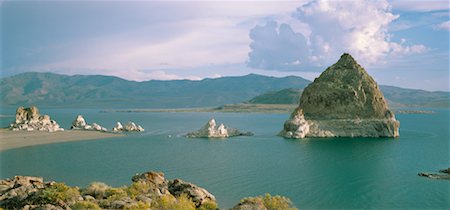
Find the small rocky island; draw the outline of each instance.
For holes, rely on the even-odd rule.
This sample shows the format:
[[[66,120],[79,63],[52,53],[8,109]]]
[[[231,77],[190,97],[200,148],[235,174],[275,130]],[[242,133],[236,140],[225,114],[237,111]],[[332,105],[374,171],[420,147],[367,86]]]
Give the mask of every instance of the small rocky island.
[[[96,123],[94,123],[91,125],[87,124],[85,120],[82,115],[78,115],[75,120],[74,120],[72,124],[71,129],[78,130],[85,130],[102,131],[107,131],[107,129],[106,128],[101,126]]]
[[[49,115],[40,115],[38,108],[34,106],[28,108],[20,107],[16,110],[16,118],[14,123],[10,124],[10,129],[14,131],[18,131],[22,130],[27,131],[45,131],[49,132],[64,131],[55,120],[52,120]]]
[[[278,135],[288,138],[323,137],[399,137],[399,122],[395,118],[394,114],[389,108],[376,82],[354,59],[350,54],[344,53],[337,63],[327,68],[323,73],[304,89],[299,105],[284,124],[284,128]]]
[[[214,119],[210,119],[202,128],[195,132],[193,132],[186,134],[186,137],[191,138],[225,138],[237,136],[252,136],[253,134],[254,133],[248,132],[242,132],[237,129],[227,127],[223,124],[221,124],[217,127]]]
[[[122,122],[116,122],[116,124],[114,128],[111,130],[114,132],[132,132],[136,131],[137,132],[142,132],[146,130],[142,127],[143,126],[137,124],[133,122],[129,122],[124,126],[120,123]]]
[[[132,184],[124,187],[114,188],[100,182],[94,182],[85,188],[72,187],[68,186],[63,183],[58,183],[53,181],[45,182],[42,177],[17,176],[10,179],[0,180],[0,208],[9,209],[26,209],[24,210],[39,209],[59,210],[68,209],[151,209],[158,210],[175,209],[192,210],[196,209],[209,210],[215,210],[219,209],[214,195],[213,195],[205,189],[191,183],[179,179],[167,180],[162,172],[146,172],[132,177]],[[238,210],[259,209],[263,210],[270,209],[296,209],[288,198],[280,196],[271,196],[267,193],[265,196],[251,197],[245,198],[231,209]]]

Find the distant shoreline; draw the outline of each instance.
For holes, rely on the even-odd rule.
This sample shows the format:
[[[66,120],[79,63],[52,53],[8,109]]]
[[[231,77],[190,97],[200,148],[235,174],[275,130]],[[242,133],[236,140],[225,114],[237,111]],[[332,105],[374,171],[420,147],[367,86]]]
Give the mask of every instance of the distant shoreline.
[[[190,108],[184,108],[162,109],[131,109],[109,110],[103,110],[100,112],[213,112],[236,113],[290,113],[299,105],[293,104],[258,104],[242,103],[237,104],[229,104],[218,107],[212,107]]]
[[[229,104],[218,107],[211,107],[189,108],[177,108],[147,109],[143,108],[139,109],[129,109],[107,110],[102,110],[101,112],[157,112],[175,112],[173,113],[182,112],[212,112],[235,113],[271,113],[278,114],[292,113],[297,106],[298,108],[298,104],[260,104],[242,103],[237,104]],[[392,110],[396,114],[435,114],[436,112],[431,110],[413,109],[399,109],[393,108]]]
[[[103,132],[95,131],[71,130],[55,132],[35,131],[12,131],[5,128],[0,128],[0,151],[3,151],[16,148],[39,145],[58,143],[75,141],[94,140],[107,138],[111,138],[124,136],[124,134],[119,134]]]

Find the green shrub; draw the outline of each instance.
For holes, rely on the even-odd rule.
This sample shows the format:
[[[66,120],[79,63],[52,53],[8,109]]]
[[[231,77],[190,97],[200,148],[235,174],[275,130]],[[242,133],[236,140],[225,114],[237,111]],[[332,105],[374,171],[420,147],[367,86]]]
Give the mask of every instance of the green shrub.
[[[294,206],[293,205],[289,198],[282,196],[272,196],[268,193],[263,197],[263,201],[265,206],[268,210],[296,210],[298,209]]]
[[[128,196],[125,190],[121,188],[110,188],[106,190],[105,195],[107,198],[107,200],[111,201],[120,200]]]
[[[156,202],[152,203],[152,209],[159,210],[164,210],[168,209],[173,210],[195,210],[196,208],[194,202],[189,198],[188,198],[186,194],[183,194],[178,197],[178,199],[171,195],[165,195],[159,198]]]
[[[218,206],[216,202],[212,201],[206,201],[196,209],[201,210],[217,210],[218,208]]]
[[[70,207],[74,210],[88,210],[86,209],[93,210],[101,210],[101,209],[98,204],[88,201],[79,201]]]
[[[137,196],[143,194],[147,194],[151,188],[152,186],[152,184],[144,182],[133,182],[127,189],[127,191],[131,198],[133,199]]]
[[[144,203],[146,202],[138,201],[136,205],[133,205],[129,207],[125,207],[125,210],[139,210],[150,209],[150,204]]]
[[[82,189],[82,194],[85,195],[90,195],[98,199],[105,198],[106,196],[106,191],[111,187],[101,182],[92,182],[88,187],[83,190]]]
[[[54,184],[47,188],[43,190],[41,195],[40,196],[41,200],[42,199],[43,203],[48,203],[57,205],[61,201],[68,204],[75,203],[78,199],[80,195],[79,191],[77,187],[72,188],[68,186],[63,183],[54,183]]]
[[[292,203],[289,198],[282,196],[272,196],[268,193],[263,196],[252,197],[248,197],[241,200],[241,203],[261,203],[269,210],[297,210],[297,209]]]

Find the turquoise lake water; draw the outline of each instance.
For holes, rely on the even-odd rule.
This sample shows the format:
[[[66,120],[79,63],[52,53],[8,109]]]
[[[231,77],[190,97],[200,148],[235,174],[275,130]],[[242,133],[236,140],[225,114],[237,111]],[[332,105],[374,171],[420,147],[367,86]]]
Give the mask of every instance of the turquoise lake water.
[[[133,174],[151,170],[164,172],[167,178],[180,178],[203,187],[216,196],[221,208],[230,207],[238,202],[240,198],[268,193],[287,196],[301,209],[388,209],[450,209],[450,181],[428,179],[417,176],[417,172],[433,172],[450,166],[449,143],[449,110],[435,110],[437,114],[419,115],[396,115],[401,122],[399,139],[380,139],[354,138],[287,140],[276,136],[289,114],[195,113],[105,113],[98,110],[85,110],[41,109],[41,113],[49,114],[61,125],[67,129],[77,114],[83,114],[88,123],[96,122],[110,129],[118,121],[124,122],[131,120],[140,124],[147,130],[143,133],[129,135],[125,137],[44,145],[9,150],[0,152],[1,169],[0,177],[5,178],[20,175],[43,176],[47,180],[53,180],[83,187],[94,181],[101,181],[113,186],[129,185]],[[204,125],[213,116],[217,122],[244,130],[250,130],[256,134],[251,137],[238,137],[225,140],[193,139],[183,138],[183,134],[197,129]],[[7,126],[13,118],[1,118],[1,126]],[[14,110],[2,110],[2,114],[14,115]]]

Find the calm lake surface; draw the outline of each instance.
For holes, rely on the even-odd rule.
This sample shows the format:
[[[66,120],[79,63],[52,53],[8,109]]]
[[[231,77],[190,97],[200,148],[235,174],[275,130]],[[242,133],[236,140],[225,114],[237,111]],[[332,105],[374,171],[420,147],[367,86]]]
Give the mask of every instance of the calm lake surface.
[[[449,138],[449,110],[436,110],[436,114],[396,115],[401,122],[400,137],[396,139],[378,139],[356,138],[288,140],[276,136],[289,114],[184,113],[119,113],[85,109],[41,109],[41,113],[50,114],[63,128],[68,128],[77,114],[83,114],[88,123],[96,122],[111,130],[116,121],[135,121],[146,129],[145,133],[131,134],[126,137],[45,145],[14,149],[0,152],[1,179],[19,175],[42,176],[47,180],[53,180],[83,187],[94,181],[101,181],[113,186],[129,185],[133,174],[151,170],[164,172],[167,178],[180,178],[203,187],[216,196],[221,208],[230,207],[238,202],[240,198],[268,193],[287,196],[301,209],[335,209],[339,208],[352,209],[370,208],[381,209],[391,208],[406,209],[450,209],[450,181],[442,180],[431,180],[417,176],[417,172],[431,172],[450,167]],[[244,130],[250,130],[256,134],[251,137],[238,137],[225,140],[193,139],[183,138],[183,134],[197,129],[204,125],[213,116],[217,122]],[[14,118],[1,118],[1,126],[7,126]],[[3,109],[2,114],[14,115],[14,110]]]

